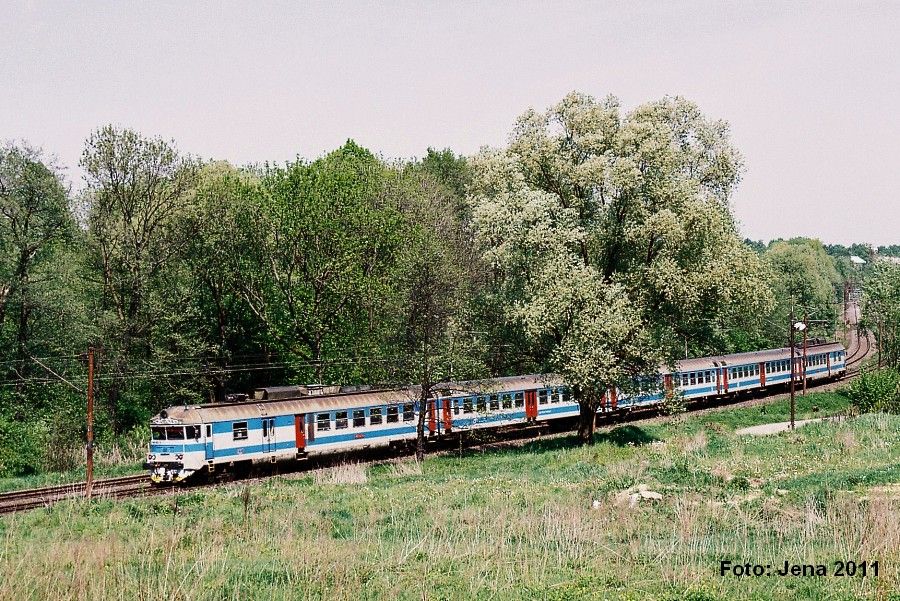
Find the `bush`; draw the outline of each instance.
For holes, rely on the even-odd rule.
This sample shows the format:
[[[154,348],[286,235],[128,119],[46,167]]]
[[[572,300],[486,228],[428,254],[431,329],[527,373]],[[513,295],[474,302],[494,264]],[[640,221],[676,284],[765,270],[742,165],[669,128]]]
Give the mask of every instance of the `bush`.
[[[667,390],[664,395],[661,405],[661,410],[664,415],[672,416],[679,415],[686,412],[687,408],[686,400],[683,393],[681,391],[673,390]]]
[[[851,384],[846,393],[855,408],[861,413],[882,412],[900,414],[900,373],[895,369],[888,368],[879,370],[864,372]]]
[[[0,413],[0,476],[20,476],[36,474],[42,471],[42,463],[46,436],[45,429],[39,425],[24,422]]]

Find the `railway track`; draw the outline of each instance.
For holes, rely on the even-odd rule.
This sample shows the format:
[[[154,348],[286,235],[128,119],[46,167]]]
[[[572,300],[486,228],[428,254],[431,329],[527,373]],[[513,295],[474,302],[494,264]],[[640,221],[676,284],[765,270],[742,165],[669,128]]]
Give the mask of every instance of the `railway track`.
[[[62,500],[85,498],[86,486],[84,482],[75,483],[0,493],[0,515],[13,512],[49,506]],[[94,481],[90,498],[123,498],[154,495],[168,492],[169,488],[153,488],[145,474],[103,479]]]

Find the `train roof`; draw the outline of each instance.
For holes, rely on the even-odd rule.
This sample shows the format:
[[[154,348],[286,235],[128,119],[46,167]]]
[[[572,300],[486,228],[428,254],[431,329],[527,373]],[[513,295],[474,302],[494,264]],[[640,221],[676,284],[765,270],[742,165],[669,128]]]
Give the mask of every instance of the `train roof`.
[[[155,425],[171,423],[194,424],[233,420],[273,415],[297,414],[348,408],[414,401],[419,397],[418,387],[344,394],[313,396],[305,396],[291,399],[273,400],[259,400],[249,399],[243,402],[233,403],[178,406],[170,407],[153,418],[150,422]]]
[[[454,382],[444,382],[434,385],[432,389],[442,397],[450,397],[489,393],[498,393],[561,386],[565,384],[562,378],[555,374],[529,374],[523,375]]]
[[[196,424],[259,417],[266,415],[279,415],[329,411],[416,401],[421,396],[421,386],[412,386],[390,390],[370,391],[326,395],[304,396],[278,400],[248,399],[235,403],[175,406],[169,408],[152,418],[151,425],[178,424]],[[436,384],[433,388],[434,392],[443,397],[481,393],[505,392],[563,385],[562,379],[555,375],[534,374],[457,382],[447,382]],[[279,387],[278,394],[286,392],[289,387]]]
[[[786,359],[790,359],[790,346],[777,349],[770,349],[762,351],[722,355],[675,361],[676,372],[686,372],[709,369],[725,366],[737,366]],[[846,350],[841,343],[828,343],[811,345],[807,347],[807,354],[811,355]],[[672,373],[672,369],[664,368],[660,370],[662,374]]]

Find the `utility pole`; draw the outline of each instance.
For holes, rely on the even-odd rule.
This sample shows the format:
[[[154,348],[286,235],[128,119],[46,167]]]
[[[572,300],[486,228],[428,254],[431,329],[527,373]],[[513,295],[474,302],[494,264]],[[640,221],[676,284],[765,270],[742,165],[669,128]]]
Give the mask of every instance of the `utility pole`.
[[[795,400],[795,356],[794,309],[792,303],[789,318],[789,341],[791,358],[790,361],[791,365],[790,378],[790,429],[793,431],[795,427],[795,411],[796,407]]]
[[[802,393],[805,397],[807,389],[807,333],[808,327],[804,327],[803,332],[802,374]],[[805,308],[803,320],[804,325],[808,325],[808,318],[807,311]]]
[[[86,466],[86,478],[85,495],[87,499],[91,499],[93,479],[93,441],[94,437],[93,433],[94,391],[93,381],[94,371],[94,347],[88,347],[88,371],[87,394],[87,436],[86,455],[87,459]]]

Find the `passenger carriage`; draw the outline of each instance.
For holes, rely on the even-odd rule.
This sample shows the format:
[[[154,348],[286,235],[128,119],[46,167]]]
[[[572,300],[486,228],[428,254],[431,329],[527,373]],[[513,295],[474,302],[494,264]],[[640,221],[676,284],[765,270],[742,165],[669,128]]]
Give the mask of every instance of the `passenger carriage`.
[[[359,390],[337,394],[340,388],[327,389],[290,386],[258,389],[250,399],[244,394],[229,403],[172,407],[153,417],[147,465],[153,482],[179,482],[201,471],[227,470],[262,462],[273,462],[395,444],[403,444],[415,440],[422,391],[417,387],[388,390]],[[432,435],[576,417],[580,408],[561,379],[553,375],[526,375],[475,381],[444,383],[434,386],[431,399],[425,404],[427,434]],[[786,383],[790,378],[790,348],[677,361],[674,370],[663,368],[658,375],[641,378],[634,391],[610,390],[605,393],[600,413],[659,404],[667,393],[678,391],[688,400],[714,398]],[[838,343],[809,346],[805,370],[808,380],[839,377],[845,373],[845,349]],[[794,358],[798,382],[804,371],[802,357]]]

